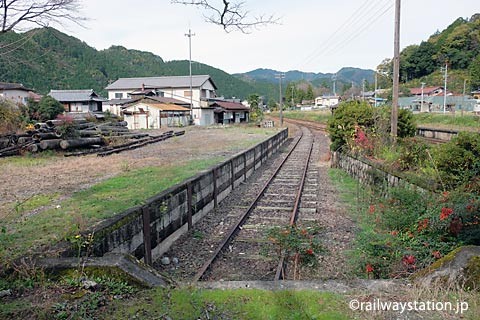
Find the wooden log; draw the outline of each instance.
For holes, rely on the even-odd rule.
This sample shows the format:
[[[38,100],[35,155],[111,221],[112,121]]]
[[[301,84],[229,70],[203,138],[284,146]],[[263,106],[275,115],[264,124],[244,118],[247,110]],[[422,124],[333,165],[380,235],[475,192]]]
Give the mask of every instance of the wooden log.
[[[40,145],[39,143],[35,143],[30,145],[26,148],[29,152],[35,153],[41,150]]]
[[[91,138],[82,138],[67,140],[61,140],[60,145],[61,149],[67,149],[81,147],[93,145],[98,144],[103,144],[104,142],[103,138],[98,137],[95,137]]]
[[[95,128],[97,126],[96,124],[91,122],[86,122],[88,123],[83,123],[75,124],[74,126],[77,130],[90,129]]]
[[[110,137],[110,139],[137,139],[147,137],[149,137],[149,134],[145,133],[136,133],[138,134],[132,133],[125,133],[125,134],[113,136]]]
[[[47,128],[48,127],[46,123],[36,123],[35,125],[34,123],[34,128],[38,130],[43,128]]]
[[[94,130],[79,130],[77,131],[81,138],[82,137],[88,137],[97,136],[101,134],[101,132]]]
[[[125,127],[113,126],[100,126],[98,127],[103,133],[104,131],[111,132],[109,131],[116,132],[128,132],[129,130],[129,129]]]
[[[62,134],[59,132],[49,132],[47,133],[36,133],[32,135],[32,137],[35,141],[39,141],[52,139],[56,139],[61,138]]]
[[[183,131],[178,131],[173,134],[176,136],[180,136],[185,134],[185,133],[184,129]]]
[[[99,124],[99,127],[109,126],[122,127],[127,127],[128,123],[125,121],[117,121],[115,122],[107,122]]]
[[[53,149],[58,149],[60,146],[60,141],[61,143],[62,139],[51,139],[49,140],[42,140],[39,144],[39,145],[42,150]]]
[[[32,137],[19,137],[18,142],[18,144],[24,144],[32,141]]]

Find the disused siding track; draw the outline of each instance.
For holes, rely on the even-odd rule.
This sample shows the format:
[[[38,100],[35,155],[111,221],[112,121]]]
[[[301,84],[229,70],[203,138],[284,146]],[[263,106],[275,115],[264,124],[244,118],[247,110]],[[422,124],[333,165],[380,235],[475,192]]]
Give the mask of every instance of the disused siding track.
[[[310,130],[301,126],[302,134],[297,140],[286,157],[264,185],[254,200],[233,226],[229,229],[225,237],[213,252],[210,258],[206,261],[195,275],[194,280],[267,280],[282,279],[285,275],[286,257],[284,253],[279,257],[277,248],[267,240],[267,231],[274,226],[286,226],[295,224],[301,201],[303,200],[304,183],[308,181],[307,174],[314,138]],[[316,193],[313,193],[311,201],[316,204]]]

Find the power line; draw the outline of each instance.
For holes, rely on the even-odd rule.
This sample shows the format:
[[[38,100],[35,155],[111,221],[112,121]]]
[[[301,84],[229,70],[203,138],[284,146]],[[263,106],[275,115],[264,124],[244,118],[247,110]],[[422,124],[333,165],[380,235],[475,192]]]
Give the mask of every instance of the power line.
[[[350,36],[349,28],[352,32],[358,29],[357,24],[363,20],[370,21],[374,19],[375,13],[373,13],[376,8],[383,3],[383,9],[386,4],[383,2],[391,0],[378,0],[370,2],[367,0],[360,7],[356,9],[348,19],[325,41],[307,57],[301,65],[301,67],[311,62],[315,59],[321,56],[322,50],[324,53],[326,48],[329,51],[333,47],[338,47],[339,44],[344,42],[345,38]],[[335,37],[340,31],[344,32],[343,36]]]
[[[370,27],[377,21],[393,8],[393,4],[388,3],[375,12],[375,18],[365,21],[356,32],[352,34],[347,38],[335,46],[324,52],[323,56],[327,56],[333,52],[339,53],[337,52],[340,51],[352,40],[359,36]]]

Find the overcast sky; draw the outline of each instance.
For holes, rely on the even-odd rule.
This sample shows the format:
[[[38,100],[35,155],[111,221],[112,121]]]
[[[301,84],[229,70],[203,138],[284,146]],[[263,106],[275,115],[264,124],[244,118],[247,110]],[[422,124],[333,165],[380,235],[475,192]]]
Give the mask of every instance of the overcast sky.
[[[281,24],[264,27],[249,34],[236,32],[226,33],[219,27],[205,22],[204,11],[192,7],[175,4],[171,4],[169,0],[83,0],[83,14],[91,19],[86,21],[84,29],[70,25],[59,29],[82,40],[99,50],[115,45],[120,45],[127,48],[153,52],[167,61],[188,59],[188,39],[185,35],[190,27],[195,35],[192,39],[192,60],[204,63],[231,73],[247,72],[257,68],[268,68],[281,71],[298,70],[312,72],[335,72],[344,67],[356,67],[373,70],[385,58],[393,56],[394,0],[264,0],[258,1],[246,0],[245,5],[251,15],[272,14],[280,19]],[[480,13],[480,0],[403,0],[401,14],[401,47],[419,43],[438,30],[442,31],[458,17],[470,18],[474,13]],[[220,0],[212,0],[212,3],[220,3]]]

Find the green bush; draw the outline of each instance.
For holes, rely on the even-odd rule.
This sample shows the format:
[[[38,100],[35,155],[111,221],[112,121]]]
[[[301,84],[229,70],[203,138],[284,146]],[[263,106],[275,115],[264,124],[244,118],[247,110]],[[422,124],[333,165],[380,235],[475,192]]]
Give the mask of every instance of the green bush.
[[[461,132],[449,142],[438,146],[433,151],[433,158],[442,180],[442,182],[446,188],[451,189],[468,183],[480,174],[480,134],[471,132]]]
[[[60,114],[62,114],[65,110],[62,104],[50,96],[44,96],[38,103],[30,99],[28,103],[29,114],[31,119],[40,121],[44,121],[54,119]]]
[[[428,157],[428,145],[424,142],[416,138],[405,138],[400,141],[400,151],[398,161],[400,171],[401,170],[415,170],[424,164]]]
[[[374,110],[372,106],[365,102],[356,101],[342,102],[334,112],[333,116],[328,121],[328,130],[331,141],[331,150],[337,150],[343,146],[348,144],[352,145],[356,129],[358,127],[368,128],[373,126],[374,122],[373,118]]]

